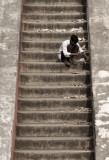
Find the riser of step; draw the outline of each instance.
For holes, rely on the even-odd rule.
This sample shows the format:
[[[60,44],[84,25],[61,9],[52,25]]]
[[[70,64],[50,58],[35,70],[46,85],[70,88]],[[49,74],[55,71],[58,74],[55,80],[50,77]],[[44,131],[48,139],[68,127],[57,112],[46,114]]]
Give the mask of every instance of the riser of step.
[[[35,149],[33,150],[45,149],[45,150],[49,149],[53,150],[58,149],[56,150],[68,149],[72,150],[75,149],[80,150],[85,149],[85,150],[94,148],[93,147],[93,139],[89,138],[75,138],[75,139],[63,137],[64,138],[59,137],[59,138],[54,137],[56,138],[30,138],[26,137],[28,138],[16,138],[16,149],[26,150],[31,149],[29,150]]]
[[[83,84],[89,84],[90,82],[90,75],[88,74],[84,75],[86,74],[65,74],[67,75],[63,74],[62,75],[60,74],[41,74],[43,75],[39,74],[40,75],[36,74],[33,74],[29,73],[31,74],[20,74],[20,84],[22,85],[26,84],[24,85],[43,85],[41,86],[46,85],[44,86],[50,85],[48,86],[55,85],[66,85],[66,84],[78,86],[79,85],[81,86]]]
[[[40,51],[44,50],[53,51],[58,53],[58,50],[60,46],[62,43],[63,42],[54,42],[50,41],[46,42],[48,41],[43,42],[33,41],[22,41],[22,47],[23,51],[31,51],[42,50]],[[88,42],[86,41],[83,41],[79,42],[79,43],[81,47],[85,45],[86,48],[88,48]]]
[[[71,33],[67,32],[62,31],[64,30],[59,30],[50,32],[48,29],[46,33],[46,29],[44,33],[44,31],[42,32],[35,31],[37,32],[32,31],[28,31],[22,32],[22,39],[23,41],[26,40],[36,41],[34,40],[38,41],[38,39],[44,39],[42,40],[46,39],[51,40],[53,41],[54,39],[60,41],[64,41],[66,39],[70,39],[69,36],[70,38],[71,34],[76,34],[79,38],[80,40],[84,39],[87,40],[88,38],[87,32],[82,31],[78,31],[74,30],[76,31]]]
[[[44,62],[44,61],[49,63],[50,62],[56,62],[58,58],[58,54],[60,54],[58,52],[56,53],[49,52],[48,55],[45,51],[45,54],[43,50],[43,52],[38,51],[40,52],[36,51],[37,52],[33,51],[35,52],[31,51],[22,51],[20,57],[21,62],[31,62],[32,60],[33,63],[38,62],[38,64],[40,60],[40,62]],[[67,67],[66,69],[65,66],[63,66],[64,70],[63,68],[63,72],[67,72],[65,71],[69,72]],[[83,56],[77,55],[76,58],[78,58],[78,59],[82,57]],[[78,67],[77,63],[73,66],[73,70],[77,64]],[[88,55],[89,57],[89,53],[85,53]]]
[[[68,98],[60,99],[43,99],[37,98],[39,99],[34,98],[36,99],[32,99],[26,98],[28,99],[19,99],[18,103],[19,109],[20,110],[24,111],[27,110],[29,111],[34,110],[34,111],[39,110],[43,110],[47,111],[52,110],[50,111],[55,110],[55,111],[58,110],[56,111],[65,110],[69,111],[72,110],[76,110],[76,111],[78,110],[83,111],[81,110],[91,108],[91,100],[81,99],[82,100],[78,99],[74,99],[72,98],[66,99]]]
[[[73,69],[80,69],[81,71],[84,70],[84,64],[80,62],[79,64],[79,62],[72,64],[72,66],[70,68],[66,67],[64,63],[60,62],[61,63],[55,62],[53,63],[55,64],[50,64],[49,62],[47,63],[46,61],[45,65],[42,61],[42,64],[37,62],[33,63],[31,62],[26,63],[28,62],[24,62],[20,63],[20,71],[23,72],[34,73],[38,72],[43,73],[47,72],[52,73],[67,73],[72,71],[73,73]]]
[[[55,61],[56,62],[58,55],[58,53],[56,52],[48,52],[34,51],[35,52],[31,51],[27,52],[26,51],[22,51],[20,55],[20,59],[22,62],[25,61],[31,61],[35,62],[40,60],[41,61]]]
[[[51,3],[56,4],[61,3],[62,4],[64,2],[68,4],[69,3],[73,3],[71,2],[77,3],[84,4],[87,2],[84,0],[45,0],[47,1],[43,0],[25,0],[24,3],[28,4],[33,3],[31,4],[40,3],[38,4],[43,3],[48,4],[46,3],[50,4]]]
[[[32,125],[26,124],[20,125],[21,124],[17,125],[17,136],[26,137],[26,136],[29,137],[68,137],[72,136],[70,137],[76,136],[74,137],[81,136],[79,137],[86,136],[84,137],[89,136],[93,136],[93,127],[90,125],[80,125],[78,126],[70,124],[50,125],[49,124],[47,125],[43,124],[39,125],[36,124],[35,126],[34,124]]]
[[[25,86],[21,87],[20,85],[19,90],[19,96],[26,97],[60,97],[64,98],[66,96],[70,96],[77,95],[79,97],[84,95],[84,96],[88,95],[86,96],[90,96],[90,91],[91,93],[90,87],[84,86],[78,87],[80,86],[73,86],[75,87],[69,86],[65,86],[67,87],[63,86],[49,87],[50,86],[45,87],[31,86],[33,87],[29,86]]]
[[[80,111],[76,112],[68,111],[70,112],[66,111],[49,111],[51,112],[47,111],[46,112],[42,111],[38,112],[40,111],[33,112],[35,111],[30,111],[26,112],[28,111],[22,112],[24,111],[19,111],[18,114],[18,122],[21,123],[51,123],[49,124],[54,123],[69,123],[67,122],[74,124],[78,124],[90,122],[92,121],[92,113],[90,112],[82,112]]]
[[[78,10],[81,14],[81,12],[85,13],[86,11],[86,6],[75,4],[72,3],[72,5],[70,4],[65,3],[63,6],[61,3],[57,5],[49,5],[45,4],[47,5],[41,4],[43,5],[35,4],[37,5],[32,4],[31,6],[31,4],[25,5],[23,7],[24,13],[54,13],[52,12],[59,13],[63,13],[61,12],[68,13],[72,13],[76,11],[77,12]]]
[[[86,19],[86,14],[84,13],[85,14],[81,13],[75,13],[77,12],[70,14],[63,14],[65,15],[61,14],[60,15],[55,13],[56,14],[23,14],[23,20],[28,20],[32,21],[33,20],[37,21],[38,19],[38,21],[41,20],[39,21],[44,20],[51,21],[60,20],[58,21],[62,20],[60,21],[66,21],[66,19],[68,23],[68,21],[72,21],[76,19],[76,21],[79,19]]]
[[[79,29],[80,27],[85,30],[87,30],[87,23],[86,21],[82,21],[83,20],[76,22],[77,21],[73,22],[64,22],[66,21],[62,22],[56,21],[58,22],[54,21],[56,22],[45,22],[45,21],[41,23],[42,22],[36,22],[32,21],[34,22],[23,21],[23,25],[22,23],[23,27],[22,26],[23,30],[24,31],[29,30],[27,31],[31,30],[34,31],[38,29],[51,29],[49,30],[53,29],[51,30],[57,29],[61,29],[61,30],[63,29],[70,30],[74,28],[75,28]]]
[[[79,151],[77,153],[77,150],[73,151],[65,151],[67,150],[61,151],[57,151],[57,153],[54,149],[54,151],[47,150],[49,151],[43,151],[45,150],[39,151],[33,151],[27,150],[26,153],[23,149],[22,151],[15,151],[15,160],[94,160],[94,152],[92,151],[83,151],[85,152]]]

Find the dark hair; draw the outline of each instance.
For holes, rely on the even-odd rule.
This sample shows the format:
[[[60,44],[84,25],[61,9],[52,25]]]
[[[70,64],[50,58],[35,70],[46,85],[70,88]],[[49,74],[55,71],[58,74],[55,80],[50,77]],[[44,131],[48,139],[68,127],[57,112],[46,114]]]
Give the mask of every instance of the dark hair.
[[[79,41],[77,36],[74,34],[72,34],[70,40],[71,42],[72,40],[75,44],[79,42],[77,41]]]

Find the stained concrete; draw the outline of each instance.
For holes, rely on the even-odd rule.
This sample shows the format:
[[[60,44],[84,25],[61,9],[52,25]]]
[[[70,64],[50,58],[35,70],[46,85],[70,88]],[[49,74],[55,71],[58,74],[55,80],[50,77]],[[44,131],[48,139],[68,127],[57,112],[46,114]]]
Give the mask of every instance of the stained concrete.
[[[12,130],[12,126],[14,114],[16,85],[17,65],[19,49],[19,40],[20,20],[21,0],[0,0],[0,160],[9,160],[11,155]]]
[[[109,131],[109,8],[109,1],[107,0],[88,0],[88,17],[89,23],[90,37],[90,41],[91,61],[92,81],[92,86],[94,110],[95,122],[96,140],[95,146],[96,154],[96,160],[108,160],[109,158]]]

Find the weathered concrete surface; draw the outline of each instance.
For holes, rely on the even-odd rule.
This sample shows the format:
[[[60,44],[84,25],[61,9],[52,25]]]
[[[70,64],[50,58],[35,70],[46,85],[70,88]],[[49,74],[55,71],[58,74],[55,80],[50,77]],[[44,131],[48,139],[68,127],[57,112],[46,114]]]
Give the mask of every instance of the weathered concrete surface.
[[[96,160],[109,160],[109,8],[109,0],[88,0],[88,14],[90,34],[90,47],[91,51],[92,79],[93,94],[94,104],[95,119],[96,139],[96,147],[95,145],[96,153]]]
[[[8,160],[10,159],[11,151],[11,146],[12,130],[12,126],[14,114],[15,100],[16,77],[17,69],[17,64],[19,48],[19,36],[20,20],[21,0],[0,0],[0,160]]]

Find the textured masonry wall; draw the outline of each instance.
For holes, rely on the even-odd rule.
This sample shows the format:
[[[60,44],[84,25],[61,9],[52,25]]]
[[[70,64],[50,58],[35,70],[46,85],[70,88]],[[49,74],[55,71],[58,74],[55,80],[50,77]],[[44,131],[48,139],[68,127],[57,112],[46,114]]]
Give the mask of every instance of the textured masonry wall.
[[[19,34],[20,20],[21,0],[0,0],[0,160],[8,160],[10,159],[11,151],[11,145],[12,127],[14,113],[15,101],[15,94],[16,82],[17,64],[19,48]]]
[[[89,21],[90,33],[90,43],[91,55],[92,75],[93,94],[94,102],[95,121],[96,137],[96,160],[109,160],[109,0],[88,0]]]

